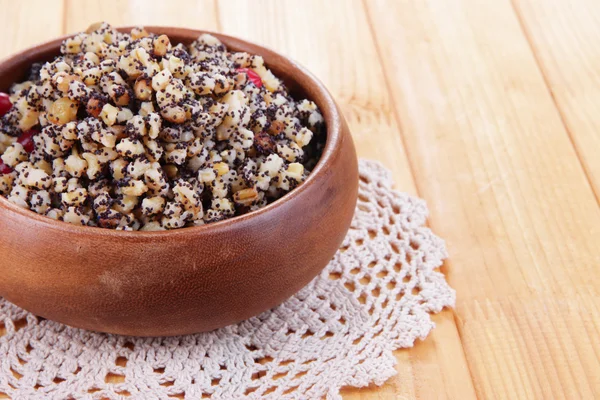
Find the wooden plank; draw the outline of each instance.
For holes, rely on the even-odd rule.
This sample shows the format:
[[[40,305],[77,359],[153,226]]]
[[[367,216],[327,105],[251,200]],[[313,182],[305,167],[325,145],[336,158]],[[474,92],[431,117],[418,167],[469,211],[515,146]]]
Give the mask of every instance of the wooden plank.
[[[600,158],[597,153],[600,148],[600,74],[598,66],[600,61],[600,49],[597,45],[600,41],[600,3],[592,0],[581,0],[565,2],[560,0],[537,1],[527,0],[515,0],[513,4],[532,47],[581,160],[598,199],[600,202]]]
[[[0,7],[3,11],[0,14],[0,23],[2,27],[2,40],[0,40],[0,58],[4,58],[16,52],[39,43],[46,41],[61,35],[62,31],[63,2],[60,0],[33,0],[26,2],[17,2],[9,0],[0,0]]]
[[[323,3],[319,1],[266,1],[250,2],[236,1],[218,1],[221,28],[223,32],[262,44],[281,52],[298,61],[323,81],[335,97],[351,127],[360,156],[382,161],[391,169],[401,190],[414,194],[416,190],[390,103],[383,72],[378,62],[378,57],[360,1],[340,1]],[[269,17],[268,23],[263,19]]]
[[[395,105],[421,195],[427,200],[432,211],[431,226],[449,242],[451,283],[458,291],[458,325],[478,396],[482,398],[592,398],[600,396],[598,336],[600,322],[598,317],[600,276],[596,271],[600,262],[600,213],[596,200],[509,1],[483,2],[468,0],[395,1],[381,0],[365,3],[381,50]]]
[[[213,0],[132,0],[128,1],[112,0],[90,1],[66,0],[66,32],[75,32],[85,30],[90,24],[100,21],[105,21],[114,26],[137,25],[153,25],[186,27],[198,29],[215,30],[217,27],[216,23],[215,4]]]
[[[322,80],[336,98],[351,127],[359,156],[379,160],[392,170],[398,187],[413,194],[416,190],[395,117],[392,110],[392,104],[377,51],[362,4],[358,1],[261,1],[257,2],[235,1],[219,1],[220,26],[224,32],[266,45],[289,56],[304,65]],[[397,351],[397,375],[382,387],[371,387],[360,390],[349,388],[343,391],[344,398],[353,399],[377,398],[382,399],[442,398],[461,399],[474,398],[474,391],[454,321],[452,312],[448,310],[434,317],[437,327],[425,341],[416,345],[414,349]],[[263,19],[269,17],[268,23]]]

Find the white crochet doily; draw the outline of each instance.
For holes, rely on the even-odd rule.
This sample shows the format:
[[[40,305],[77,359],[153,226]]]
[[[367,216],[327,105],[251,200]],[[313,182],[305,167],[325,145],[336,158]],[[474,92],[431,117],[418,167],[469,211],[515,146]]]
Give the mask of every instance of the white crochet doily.
[[[361,161],[359,202],[351,228],[340,250],[321,274],[297,294],[278,307],[238,324],[207,333],[167,338],[137,338],[89,332],[39,318],[0,298],[0,391],[15,399],[168,399],[176,396],[187,399],[294,399],[319,398],[340,399],[339,391],[342,386],[362,387],[372,383],[379,385],[395,374],[393,350],[412,346],[416,338],[424,339],[434,326],[428,314],[454,304],[455,294],[438,269],[446,255],[444,243],[425,226],[427,210],[423,201],[392,190],[390,174],[379,163]]]

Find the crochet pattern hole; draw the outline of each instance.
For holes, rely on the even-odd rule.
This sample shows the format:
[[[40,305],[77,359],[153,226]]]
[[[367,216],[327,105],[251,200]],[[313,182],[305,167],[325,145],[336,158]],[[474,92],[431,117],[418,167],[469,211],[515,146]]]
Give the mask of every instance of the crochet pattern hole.
[[[358,297],[358,301],[362,304],[366,304],[366,296],[364,293],[362,294]]]
[[[53,382],[56,384],[58,384],[65,381],[65,379],[58,377],[57,377],[53,379]]]
[[[357,239],[355,243],[357,244],[355,245],[362,246],[364,242],[364,240],[362,239]]]
[[[216,386],[220,384],[221,378],[215,378],[211,380],[211,384],[212,386]]]
[[[15,321],[14,322],[15,331],[18,331],[26,326],[27,326],[27,320],[26,318],[22,318]]]
[[[303,334],[301,338],[304,339],[308,337],[314,336],[314,333],[313,333],[309,330],[307,331]]]
[[[384,278],[390,273],[386,270],[382,270],[380,271],[376,274],[377,279],[378,278]]]
[[[355,275],[359,273],[360,272],[360,268],[359,269],[358,267],[353,269],[349,272],[354,275]]]
[[[259,388],[257,387],[252,387],[248,388],[245,392],[246,397],[247,396],[254,392]]]
[[[298,379],[307,374],[308,371],[304,370],[306,371],[302,371],[298,373],[294,376],[294,379]]]
[[[403,283],[407,283],[410,282],[411,278],[411,276],[409,275],[407,275],[403,277],[402,281]]]
[[[116,365],[122,367],[126,367],[127,363],[127,358],[120,356],[119,358],[118,356],[115,362]]]
[[[375,231],[371,230],[368,231],[369,237],[370,239],[374,239],[377,235],[377,233]]]
[[[125,376],[120,375],[110,372],[106,374],[105,381],[107,383],[123,383],[125,380]]]
[[[170,381],[167,381],[160,384],[160,385],[164,387],[169,387],[174,385],[174,382]]]
[[[158,368],[154,368],[154,372],[158,374],[163,374],[165,372],[165,368],[164,367],[160,367]]]
[[[420,288],[418,287],[414,287],[411,292],[411,294],[417,296],[415,295],[419,295],[420,291]]]
[[[265,395],[269,394],[273,392],[277,389],[275,386],[274,386],[269,387],[266,391],[262,394]]]
[[[261,358],[257,360],[256,361],[256,362],[262,365],[264,365],[273,361],[273,358],[269,356],[266,356]],[[222,366],[221,369],[225,369],[225,370],[227,369]]]
[[[360,211],[367,212],[371,211],[370,210],[368,207],[360,203],[359,203],[357,207]]]
[[[394,268],[393,266],[395,272],[400,272],[402,266],[400,262],[398,262],[394,264]]]
[[[388,227],[384,225],[382,228],[383,233],[386,235],[390,235],[391,232],[390,231]]]
[[[349,291],[354,292],[356,289],[356,287],[354,283],[350,282],[346,282],[344,285]]]
[[[341,273],[337,272],[331,272],[329,275],[329,279],[333,280],[337,280],[341,278]]]
[[[281,372],[274,375],[272,376],[273,380],[277,380],[282,378],[286,376],[287,375],[289,371],[284,371],[286,372]]]
[[[369,275],[365,275],[358,281],[363,285],[368,285],[371,281],[371,279]]]
[[[258,371],[252,374],[252,380],[258,380],[265,376],[266,376],[267,372],[263,370],[259,371]]]
[[[285,391],[284,390],[283,395],[291,394],[292,393],[298,389],[298,386],[294,386],[292,387],[291,387]]]
[[[11,368],[10,369],[10,370],[12,374],[16,379],[20,380],[23,376],[24,375],[22,375],[16,371]]]
[[[135,347],[134,343],[130,342],[126,342],[123,346],[124,347],[130,350],[130,351],[134,351]]]

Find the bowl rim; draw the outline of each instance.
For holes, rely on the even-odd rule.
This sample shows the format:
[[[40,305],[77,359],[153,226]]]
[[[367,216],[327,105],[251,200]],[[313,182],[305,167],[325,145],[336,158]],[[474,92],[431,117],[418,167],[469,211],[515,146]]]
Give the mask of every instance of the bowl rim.
[[[280,207],[300,196],[323,175],[327,173],[327,166],[331,164],[337,147],[342,139],[342,124],[340,115],[335,102],[332,96],[321,81],[303,66],[290,58],[274,50],[247,40],[208,30],[175,27],[171,26],[151,25],[143,27],[150,33],[163,33],[181,36],[198,36],[205,33],[210,34],[226,42],[232,42],[247,46],[253,47],[259,50],[256,54],[263,56],[266,52],[281,57],[308,79],[309,85],[314,87],[324,99],[319,107],[326,122],[326,140],[324,149],[315,167],[301,185],[266,206],[243,215],[237,216],[224,220],[194,227],[187,227],[170,230],[156,231],[127,231],[88,226],[73,225],[63,221],[58,221],[18,206],[10,202],[5,196],[0,195],[0,209],[5,209],[26,218],[60,231],[87,235],[94,234],[105,237],[112,237],[116,239],[153,238],[164,238],[187,234],[196,234],[222,231],[236,225],[256,219]],[[77,33],[63,35],[59,37],[27,48],[0,60],[0,66],[16,62],[25,55],[35,52],[43,52],[56,47],[63,41],[77,34]],[[114,27],[120,31],[130,31],[134,26]]]

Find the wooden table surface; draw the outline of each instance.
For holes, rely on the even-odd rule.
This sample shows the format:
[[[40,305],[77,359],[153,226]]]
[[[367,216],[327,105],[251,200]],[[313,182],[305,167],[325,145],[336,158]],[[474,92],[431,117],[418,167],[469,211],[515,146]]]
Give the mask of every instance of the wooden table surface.
[[[450,257],[443,268],[458,295],[457,306],[434,317],[437,327],[426,340],[396,354],[398,375],[381,387],[344,390],[344,399],[451,399],[492,398],[587,399],[600,398],[600,3],[596,0],[402,0],[352,1],[344,0],[252,1],[170,0],[152,1],[0,0],[0,57],[56,36],[85,29],[90,23],[103,19],[115,25],[146,24],[181,26],[219,31],[267,45],[296,59],[318,75],[337,98],[352,129],[360,157],[378,159],[393,171],[397,188],[425,198],[431,210],[430,226],[447,241]]]

